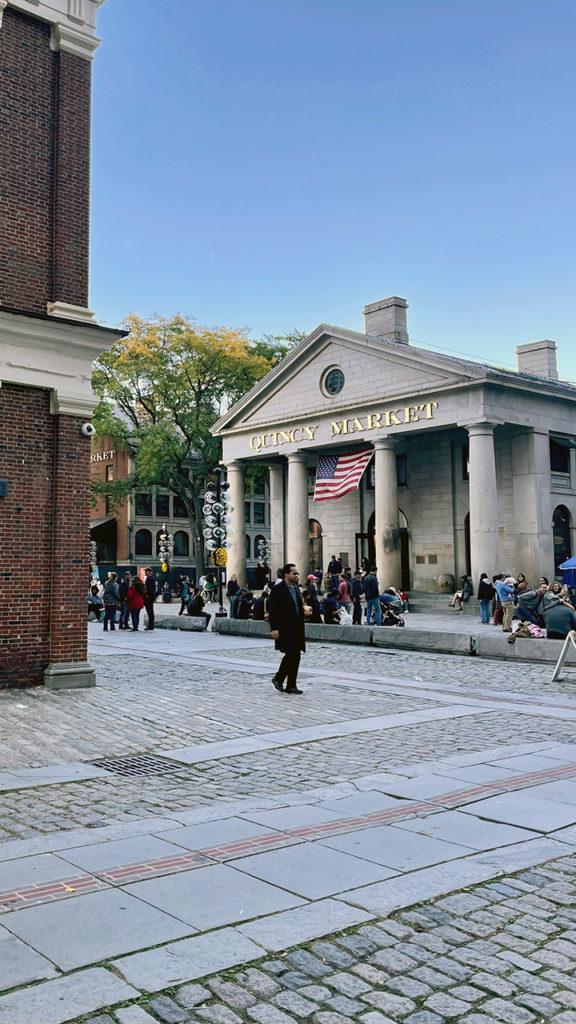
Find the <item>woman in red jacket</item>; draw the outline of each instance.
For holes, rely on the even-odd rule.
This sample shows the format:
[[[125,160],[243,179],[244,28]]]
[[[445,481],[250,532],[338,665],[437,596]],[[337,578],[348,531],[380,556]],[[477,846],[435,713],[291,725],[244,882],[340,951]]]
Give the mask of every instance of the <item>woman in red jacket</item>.
[[[140,614],[141,610],[144,606],[145,589],[143,583],[137,576],[133,576],[127,594],[127,603],[132,622],[132,631],[138,631]]]

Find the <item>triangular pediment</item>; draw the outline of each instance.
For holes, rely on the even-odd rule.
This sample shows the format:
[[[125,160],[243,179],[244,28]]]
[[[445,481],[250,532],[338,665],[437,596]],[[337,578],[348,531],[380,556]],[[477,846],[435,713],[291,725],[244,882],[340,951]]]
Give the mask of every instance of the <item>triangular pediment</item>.
[[[269,424],[282,419],[297,411],[300,416],[315,415],[407,395],[413,397],[464,381],[482,377],[484,368],[462,360],[406,345],[322,324],[299,345],[242,399],[221,418],[214,428],[217,433]],[[327,394],[324,385],[327,372],[337,366],[344,376],[344,386],[337,395]]]

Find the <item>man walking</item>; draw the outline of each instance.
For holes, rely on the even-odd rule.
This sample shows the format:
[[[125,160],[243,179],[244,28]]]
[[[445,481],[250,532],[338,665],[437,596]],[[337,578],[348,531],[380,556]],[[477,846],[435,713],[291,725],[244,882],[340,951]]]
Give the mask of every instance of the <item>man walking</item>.
[[[301,654],[305,649],[305,631],[304,626],[305,618],[310,616],[312,610],[304,607],[298,585],[299,573],[293,563],[287,563],[282,570],[282,579],[272,588],[269,601],[269,621],[271,632],[271,637],[275,642],[276,649],[283,652],[284,656],[277,672],[272,681],[277,690],[289,694],[301,694],[302,692],[297,686],[297,676],[300,663]],[[286,679],[285,691],[283,684]]]
[[[154,604],[157,591],[156,579],[151,568],[145,569],[145,582],[146,596],[144,600],[145,607],[148,618],[148,623],[145,629],[149,631],[154,630],[155,624]]]
[[[353,624],[361,624],[362,620],[362,610],[361,601],[363,594],[363,583],[361,571],[359,569],[355,571],[351,586],[351,591],[353,603]]]

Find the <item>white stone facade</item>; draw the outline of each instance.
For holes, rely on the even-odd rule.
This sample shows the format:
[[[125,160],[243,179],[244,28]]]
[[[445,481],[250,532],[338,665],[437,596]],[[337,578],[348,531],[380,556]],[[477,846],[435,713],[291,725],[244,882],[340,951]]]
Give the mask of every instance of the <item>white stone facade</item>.
[[[410,346],[405,321],[406,302],[395,297],[365,308],[367,324],[394,326],[390,336],[365,335],[322,324],[222,419],[214,430],[223,436],[223,462],[233,464],[237,482],[249,461],[271,466],[275,477],[270,506],[273,553],[303,563],[308,549],[305,516],[321,525],[324,570],[332,554],[342,554],[353,569],[367,552],[377,560],[381,582],[434,592],[443,577],[472,572],[475,581],[480,572],[524,572],[531,579],[555,573],[561,543],[553,521],[576,522],[576,407],[576,385],[557,380],[555,343],[548,341],[520,347],[517,373]],[[305,471],[313,471],[319,454],[340,454],[367,447],[375,449],[375,488],[369,488],[369,469],[359,489],[337,500],[315,503],[305,487]],[[241,577],[244,530],[237,522],[231,562]],[[330,391],[329,371],[335,367],[344,383]],[[560,472],[551,463],[551,438],[560,454]],[[375,512],[374,545],[366,538]],[[394,460],[402,474],[395,479]],[[572,542],[564,536],[563,552]]]

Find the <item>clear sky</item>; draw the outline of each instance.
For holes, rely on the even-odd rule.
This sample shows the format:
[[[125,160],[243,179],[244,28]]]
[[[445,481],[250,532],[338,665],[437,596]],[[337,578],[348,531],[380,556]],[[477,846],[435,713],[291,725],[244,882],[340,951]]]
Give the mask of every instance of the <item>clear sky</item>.
[[[513,365],[515,345],[548,337],[559,342],[561,375],[576,380],[576,3],[572,0],[108,0],[99,13],[99,34],[104,38],[94,64],[92,306],[100,319],[113,324],[131,311],[144,315],[179,311],[203,323],[247,327],[255,337],[328,322],[363,330],[362,305],[396,293],[409,301],[409,331],[414,342]]]

